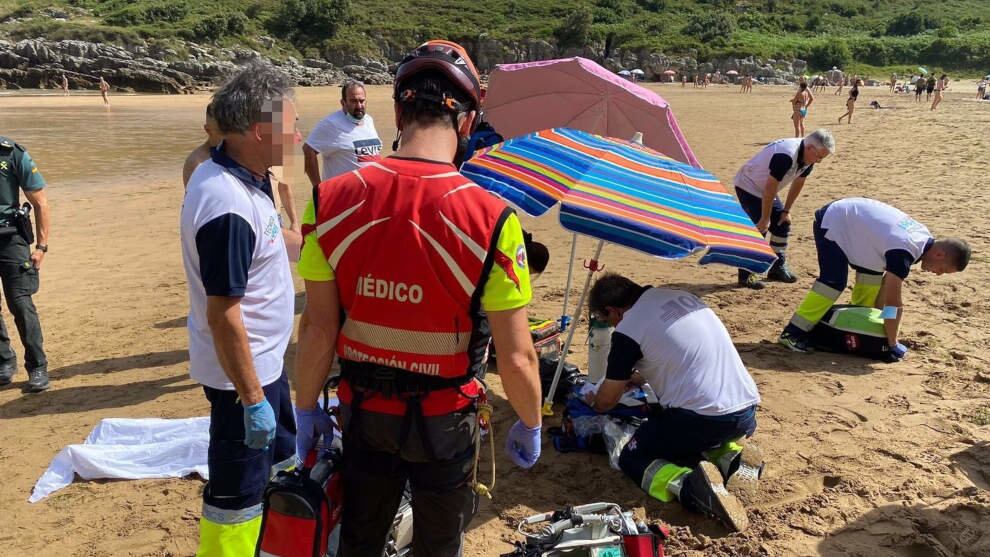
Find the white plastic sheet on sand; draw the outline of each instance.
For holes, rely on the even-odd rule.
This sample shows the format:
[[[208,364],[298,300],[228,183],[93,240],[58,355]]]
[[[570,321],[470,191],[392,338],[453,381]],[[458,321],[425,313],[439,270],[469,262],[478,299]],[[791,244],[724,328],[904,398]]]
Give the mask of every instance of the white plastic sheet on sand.
[[[86,480],[99,479],[126,479],[179,478],[195,473],[208,480],[207,457],[210,419],[206,417],[183,419],[104,419],[93,430],[83,444],[70,445],[61,450],[35,485],[28,502],[34,503],[67,486],[72,482],[75,474]]]

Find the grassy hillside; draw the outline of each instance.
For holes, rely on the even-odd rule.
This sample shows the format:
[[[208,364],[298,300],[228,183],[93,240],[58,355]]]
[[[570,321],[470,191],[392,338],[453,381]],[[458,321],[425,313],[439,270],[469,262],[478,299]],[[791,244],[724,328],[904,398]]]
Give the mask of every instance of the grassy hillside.
[[[717,56],[801,57],[810,61],[813,68],[863,66],[876,68],[923,65],[970,72],[990,71],[990,2],[983,0],[449,0],[428,3],[421,0],[130,0],[0,0],[0,27],[15,38],[44,35],[55,38],[75,37],[93,40],[124,41],[138,37],[160,41],[178,38],[203,42],[265,46],[258,38],[265,35],[278,39],[276,50],[313,56],[331,49],[348,48],[363,54],[380,53],[382,44],[401,51],[428,37],[477,38],[482,35],[501,40],[536,38],[574,46],[593,43],[604,49],[641,48],[694,55],[702,60]],[[67,23],[50,19],[51,8],[73,15]]]

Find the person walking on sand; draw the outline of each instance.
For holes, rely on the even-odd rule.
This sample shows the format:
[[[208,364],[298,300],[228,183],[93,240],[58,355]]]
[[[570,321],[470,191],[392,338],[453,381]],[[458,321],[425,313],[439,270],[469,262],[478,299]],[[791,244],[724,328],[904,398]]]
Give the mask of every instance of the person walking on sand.
[[[436,39],[419,46],[399,64],[394,80],[394,115],[402,138],[394,155],[320,183],[304,213],[305,243],[297,270],[305,282],[306,303],[299,325],[295,377],[298,429],[297,456],[307,455],[332,433],[331,419],[318,404],[334,354],[340,358],[339,411],[343,432],[342,477],[344,505],[341,518],[340,555],[381,556],[405,487],[410,485],[413,511],[412,553],[417,556],[452,557],[461,555],[464,535],[478,508],[479,487],[472,481],[479,431],[479,399],[484,397],[484,385],[476,378],[485,365],[490,338],[498,351],[500,376],[507,400],[520,418],[504,433],[509,460],[525,470],[535,465],[541,453],[541,416],[538,364],[525,312],[532,295],[525,241],[517,216],[503,202],[465,179],[453,164],[473,131],[481,102],[481,89],[476,68],[461,45]]]
[[[842,91],[843,91],[846,79],[846,77],[844,76],[839,78],[837,90],[834,93],[835,96],[841,95]]]
[[[847,118],[847,123],[851,124],[856,102],[857,102],[859,94],[859,86],[861,85],[861,81],[857,81],[852,87],[849,93],[849,96],[846,103],[847,111],[837,119],[840,124],[843,118]]]
[[[977,100],[984,100],[988,84],[988,80],[986,76],[978,82],[977,87],[978,91],[977,92]]]
[[[63,96],[69,96],[69,82],[65,73],[61,73],[61,87],[63,92]]]
[[[827,129],[818,129],[805,138],[785,138],[770,143],[740,168],[733,180],[737,201],[762,234],[769,235],[769,243],[778,258],[766,275],[768,280],[789,283],[795,282],[797,278],[787,266],[786,257],[791,220],[790,213],[815,165],[835,151],[835,139]],[[763,289],[765,285],[758,276],[740,268],[738,280],[739,285],[754,289]],[[785,202],[781,202],[777,194],[791,185]]]
[[[936,79],[934,75],[930,75],[927,79],[926,84],[926,102],[931,101],[932,96],[935,89],[936,83]]]
[[[192,379],[201,384],[210,408],[210,434],[207,463],[210,477],[203,490],[198,555],[202,557],[239,557],[254,554],[261,526],[264,491],[272,474],[295,464],[295,423],[283,358],[292,334],[295,299],[292,275],[274,201],[269,168],[284,164],[299,138],[295,103],[289,77],[267,64],[252,63],[233,76],[212,96],[213,114],[224,139],[192,175],[182,205],[180,221],[181,250],[189,292],[189,369]]]
[[[99,87],[103,101],[105,106],[110,107],[109,94],[110,86],[108,82],[100,75]]]
[[[898,330],[903,316],[902,287],[914,264],[921,263],[921,270],[939,275],[963,271],[967,267],[971,254],[970,246],[963,240],[952,238],[935,238],[926,227],[895,207],[867,198],[846,198],[827,204],[815,213],[813,231],[820,269],[818,278],[779,337],[779,343],[793,351],[806,353],[812,351],[810,332],[834,304],[847,286],[849,267],[856,270],[855,284],[852,290],[851,304],[859,306],[882,308],[888,347],[893,360],[902,360],[909,350],[898,341]]]
[[[806,81],[802,81],[799,86],[799,90],[790,101],[792,105],[792,119],[794,126],[794,131],[795,137],[803,137],[805,132],[804,123],[806,117],[810,106],[814,101],[814,96],[809,89]]]
[[[897,82],[897,76],[894,72],[891,76],[889,83],[889,92],[894,94],[896,86]]]
[[[915,99],[916,103],[920,103],[922,99],[920,99],[925,90],[927,82],[923,75],[919,77],[915,83]]]
[[[935,84],[934,97],[930,110],[933,111],[941,104],[944,96],[944,91],[948,88],[949,80],[946,74],[942,74]]]
[[[24,365],[28,375],[28,382],[21,388],[24,393],[36,393],[49,389],[48,362],[43,347],[43,335],[38,313],[31,297],[39,291],[39,273],[47,252],[51,218],[45,189],[46,183],[27,150],[10,139],[0,136],[0,234],[0,280],[7,307],[13,319],[24,350]],[[17,363],[16,356],[11,347],[7,328],[0,317],[0,386],[9,384],[16,373]],[[36,215],[36,228],[31,230],[31,221],[21,209],[20,192],[22,192]]]

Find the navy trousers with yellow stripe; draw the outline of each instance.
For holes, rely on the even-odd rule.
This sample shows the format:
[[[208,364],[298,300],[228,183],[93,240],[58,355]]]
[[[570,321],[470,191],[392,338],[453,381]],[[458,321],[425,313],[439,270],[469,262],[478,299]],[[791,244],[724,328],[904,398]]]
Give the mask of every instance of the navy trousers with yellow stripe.
[[[818,256],[819,270],[819,277],[792,317],[784,332],[793,336],[801,336],[810,332],[834,304],[847,285],[850,265],[848,258],[837,243],[826,238],[827,230],[822,228],[821,222],[828,205],[815,212],[813,231]],[[870,307],[874,306],[881,287],[883,274],[863,269],[856,269],[857,273],[852,294],[852,304]]]

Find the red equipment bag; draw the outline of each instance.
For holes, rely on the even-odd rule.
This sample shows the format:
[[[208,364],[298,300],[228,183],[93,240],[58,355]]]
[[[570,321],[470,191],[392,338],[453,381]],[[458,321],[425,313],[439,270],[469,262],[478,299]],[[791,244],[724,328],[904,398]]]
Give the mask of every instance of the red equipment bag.
[[[662,525],[652,524],[648,526],[649,532],[623,536],[623,541],[625,552],[628,557],[664,557],[664,542],[669,536],[669,529]]]
[[[325,557],[329,552],[329,538],[340,521],[341,512],[342,488],[339,474],[334,473],[339,469],[339,453],[331,451],[326,457],[318,459],[312,466],[288,471],[280,471],[269,483],[264,494],[261,530],[256,551],[256,557]]]

